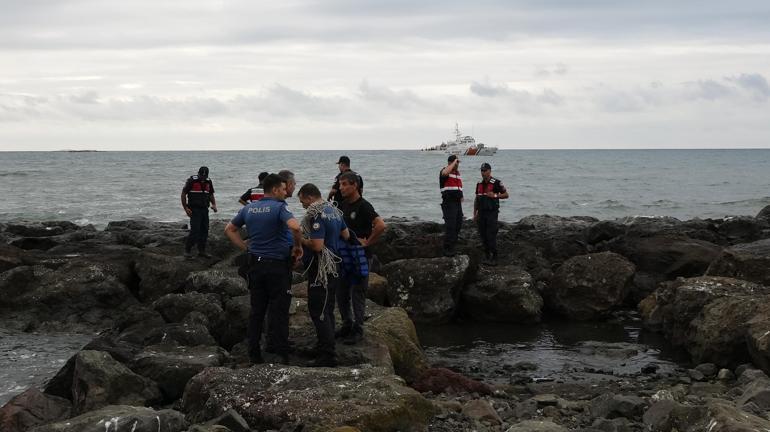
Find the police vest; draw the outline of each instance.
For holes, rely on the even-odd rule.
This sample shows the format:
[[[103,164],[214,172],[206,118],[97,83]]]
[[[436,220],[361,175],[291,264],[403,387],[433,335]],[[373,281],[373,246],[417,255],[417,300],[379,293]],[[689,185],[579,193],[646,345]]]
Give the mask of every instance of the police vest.
[[[208,208],[210,201],[209,197],[212,189],[212,185],[209,179],[202,180],[199,176],[195,175],[189,178],[190,188],[187,193],[188,207],[204,208]]]
[[[499,210],[499,199],[486,196],[487,192],[499,193],[497,194],[504,192],[505,190],[500,181],[491,176],[488,182],[479,182],[476,186],[476,195],[479,202],[479,210]]]
[[[262,187],[258,186],[259,187],[251,188],[250,191],[250,196],[249,200],[252,202],[259,200],[264,197],[264,191]]]
[[[447,199],[455,199],[459,200],[463,197],[462,186],[462,178],[459,171],[450,173],[448,176],[442,176],[441,171],[439,174],[439,184],[442,198]]]

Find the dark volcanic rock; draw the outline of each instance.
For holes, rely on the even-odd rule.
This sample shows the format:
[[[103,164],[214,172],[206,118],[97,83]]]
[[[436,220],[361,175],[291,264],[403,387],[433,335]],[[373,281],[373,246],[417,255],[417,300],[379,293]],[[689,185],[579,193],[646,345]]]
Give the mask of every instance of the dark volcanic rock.
[[[503,266],[492,268],[484,267],[479,269],[475,282],[464,289],[462,293],[461,308],[463,313],[478,321],[533,323],[540,321],[543,304],[543,300],[536,288],[533,279],[527,272],[516,266]]]
[[[189,273],[185,281],[184,288],[185,292],[213,293],[225,297],[235,297],[249,294],[246,281],[234,272],[228,272],[219,270],[210,269]]]
[[[160,401],[160,392],[157,385],[152,381],[136,374],[104,352],[86,350],[77,354],[74,363],[72,395],[75,412],[82,413],[113,404],[126,404],[142,406]]]
[[[43,393],[36,389],[32,388],[16,396],[0,409],[0,429],[4,432],[24,432],[36,426],[50,423],[70,417],[72,408],[69,400],[59,397]]]
[[[172,256],[143,252],[136,261],[135,267],[139,280],[138,293],[142,301],[146,302],[155,300],[167,294],[184,292],[185,280],[190,273],[201,269],[201,263],[194,260],[185,260],[182,255]]]
[[[546,300],[549,307],[571,318],[581,320],[587,320],[599,318],[618,306],[622,305],[629,291],[634,273],[634,265],[621,256],[613,253],[601,253],[578,256],[571,258],[564,263],[555,273],[548,288]]]
[[[416,428],[420,424],[425,424],[435,411],[432,404],[415,391],[405,386],[394,375],[389,375],[381,368],[364,367],[360,368],[303,368],[260,365],[245,369],[208,368],[193,378],[185,390],[182,408],[192,422],[202,422],[216,417],[231,407],[246,420],[252,429],[280,429],[283,424],[292,423],[303,426],[303,431],[326,431],[338,426],[346,425],[369,431],[392,431]]]
[[[76,417],[60,422],[34,428],[29,432],[105,432],[109,431],[148,432],[181,432],[187,429],[188,423],[185,419],[183,414],[177,411],[166,409],[157,411],[150,408],[121,405],[112,405],[97,410],[88,412]]]
[[[770,307],[763,305],[757,312],[747,323],[746,339],[746,343],[749,354],[753,363],[759,367],[765,372],[770,374]]]
[[[726,249],[722,253],[711,265],[708,269],[707,274],[711,275],[732,277],[765,285],[770,287],[770,239],[765,239],[754,242],[736,245]]]
[[[402,259],[437,257],[441,255],[444,229],[443,224],[422,221],[400,222],[388,221],[387,228],[378,242],[372,246],[372,251],[383,264]],[[466,223],[465,229],[469,228]]]
[[[767,205],[769,206],[765,206],[756,216],[756,220],[757,219],[770,224],[770,205]]]
[[[167,322],[174,323],[180,323],[192,312],[199,312],[207,318],[209,323],[209,331],[215,338],[219,339],[224,333],[227,325],[224,311],[217,295],[213,294],[204,294],[194,292],[183,294],[167,294],[157,300],[153,303],[153,308],[159,312]]]
[[[641,417],[645,407],[645,403],[642,398],[635,396],[630,396],[610,394],[605,394],[596,398],[591,401],[591,414],[596,417],[612,418],[621,417],[632,419],[636,419]]]
[[[445,257],[437,258],[425,258],[394,261],[381,267],[383,274],[388,280],[389,291],[388,295],[390,304],[404,308],[414,321],[439,323],[448,321],[454,314],[461,287],[468,278],[470,260],[468,256],[463,255],[450,258]]]

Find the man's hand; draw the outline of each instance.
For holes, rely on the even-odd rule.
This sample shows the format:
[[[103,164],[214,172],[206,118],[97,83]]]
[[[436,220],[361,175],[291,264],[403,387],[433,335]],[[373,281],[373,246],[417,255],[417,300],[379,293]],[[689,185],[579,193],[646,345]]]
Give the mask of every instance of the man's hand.
[[[218,210],[216,204],[212,204],[211,209],[212,207],[212,210],[216,213]]]
[[[360,242],[361,246],[366,247],[368,246],[368,240],[364,238],[358,238],[359,242]]]
[[[485,195],[490,198],[497,198],[497,194],[495,192],[489,191],[485,193]]]
[[[292,249],[292,256],[295,264],[301,259],[303,255],[303,251],[302,247],[296,246],[295,245]]]
[[[192,211],[190,207],[184,207],[184,209],[188,217],[191,217],[192,215]]]

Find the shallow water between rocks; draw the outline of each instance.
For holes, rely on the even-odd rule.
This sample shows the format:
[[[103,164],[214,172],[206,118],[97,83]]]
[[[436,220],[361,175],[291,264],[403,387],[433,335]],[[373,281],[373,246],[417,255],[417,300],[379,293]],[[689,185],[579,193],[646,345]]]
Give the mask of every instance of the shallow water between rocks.
[[[668,374],[688,361],[686,354],[672,348],[661,335],[642,330],[639,317],[630,316],[610,322],[575,322],[549,321],[537,324],[475,323],[457,323],[439,326],[417,325],[418,335],[431,363],[437,367],[446,367],[476,379],[495,384],[512,384],[536,381],[612,380],[620,377],[639,374],[644,366],[657,365],[657,374]]]
[[[431,362],[436,366],[449,368],[489,383],[509,383],[518,380],[544,380],[567,381],[579,379],[608,379],[638,373],[644,365],[654,364],[659,367],[658,373],[668,373],[687,360],[683,354],[670,348],[662,337],[642,330],[637,319],[627,318],[615,322],[587,323],[552,321],[539,324],[457,323],[438,326],[417,325],[417,329],[422,344]],[[65,333],[55,334],[26,333],[0,329],[0,405],[32,386],[41,386],[61,368],[67,360],[92,339],[95,335]]]

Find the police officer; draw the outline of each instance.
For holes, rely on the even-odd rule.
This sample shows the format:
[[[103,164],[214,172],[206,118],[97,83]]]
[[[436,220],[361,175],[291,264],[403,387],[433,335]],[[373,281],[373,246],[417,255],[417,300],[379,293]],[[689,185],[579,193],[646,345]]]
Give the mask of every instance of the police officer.
[[[474,221],[477,222],[479,234],[485,251],[485,258],[481,263],[493,266],[497,264],[497,255],[496,238],[498,227],[499,199],[507,199],[509,195],[506,189],[498,179],[492,177],[491,165],[485,162],[480,166],[482,181],[476,184],[476,191],[474,205]]]
[[[240,204],[245,205],[251,202],[261,199],[264,195],[263,183],[264,178],[270,173],[266,172],[261,172],[258,176],[258,185],[248,190],[240,197],[239,202]]]
[[[371,267],[371,253],[370,246],[376,243],[387,226],[369,202],[360,195],[358,182],[359,176],[353,171],[341,173],[339,178],[340,190],[343,200],[339,205],[339,209],[343,212],[344,221],[347,226],[356,236],[365,250],[366,256]],[[365,316],[366,294],[368,287],[368,276],[353,284],[348,278],[343,278],[337,299],[343,324],[335,336],[345,338],[344,344],[355,344],[363,339],[363,325]]]
[[[182,191],[181,196],[181,201],[183,208],[190,219],[190,231],[185,246],[185,252],[184,254],[187,259],[192,259],[192,247],[197,244],[198,252],[198,256],[205,258],[212,257],[206,251],[209,226],[209,220],[208,209],[210,204],[213,211],[217,213],[216,199],[215,201],[213,182],[208,178],[209,170],[207,166],[201,166],[198,171],[198,175],[194,175],[188,178]]]
[[[339,172],[335,177],[335,181],[327,197],[328,201],[335,201],[340,204],[343,200],[343,198],[340,189],[339,179],[342,174],[348,172],[353,172],[350,166],[351,162],[349,157],[342,155],[337,162],[338,166]],[[361,196],[363,193],[363,178],[358,174],[358,191]]]
[[[439,183],[442,199],[441,207],[444,221],[445,221],[445,232],[443,250],[444,256],[454,256],[456,253],[455,248],[460,231],[461,231],[463,219],[462,204],[463,199],[462,180],[459,170],[460,159],[455,155],[448,156],[448,165],[440,171],[439,179]]]
[[[265,316],[269,309],[269,326],[271,330],[267,335],[267,342],[281,358],[282,362],[287,363],[289,350],[288,334],[289,312],[291,301],[291,279],[289,270],[302,255],[300,224],[287,209],[284,199],[286,195],[286,184],[277,174],[270,174],[264,180],[265,197],[243,207],[225,228],[225,233],[232,243],[249,253],[248,281],[251,299],[251,307],[248,329],[249,355],[252,363],[263,363],[260,341]],[[294,243],[290,254],[286,242],[286,231],[293,232]],[[248,235],[248,244],[242,240],[239,230],[245,224]]]
[[[311,365],[318,367],[336,367],[334,306],[336,293],[339,288],[341,267],[339,261],[341,241],[349,239],[349,232],[343,218],[342,212],[335,206],[323,200],[320,191],[315,185],[308,183],[299,188],[298,197],[307,212],[302,222],[302,231],[307,238],[302,239],[303,246],[314,253],[308,272],[308,307],[310,316],[316,329],[318,358]]]

